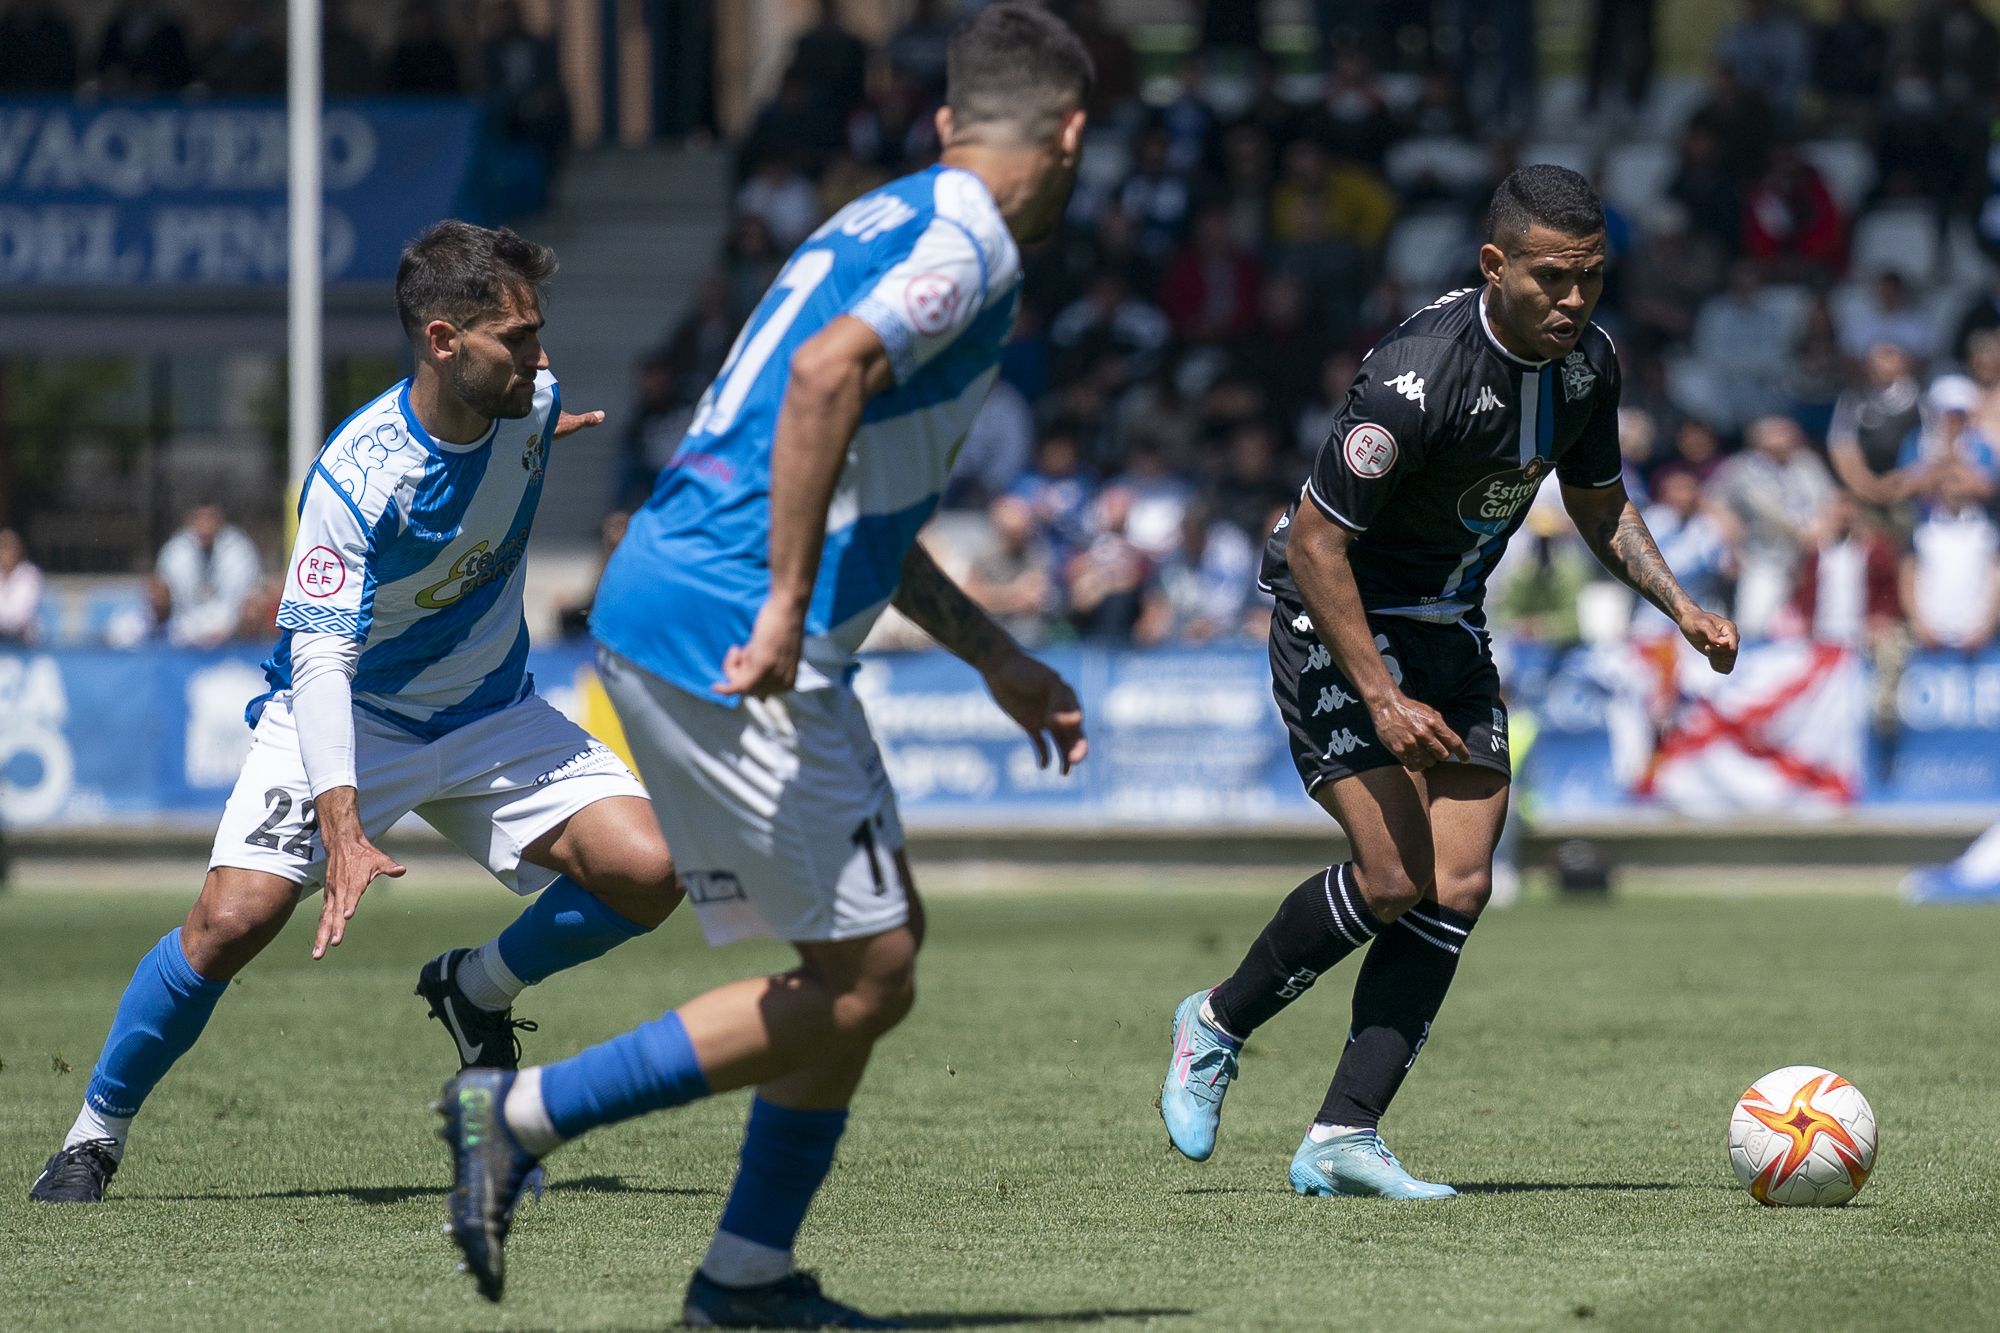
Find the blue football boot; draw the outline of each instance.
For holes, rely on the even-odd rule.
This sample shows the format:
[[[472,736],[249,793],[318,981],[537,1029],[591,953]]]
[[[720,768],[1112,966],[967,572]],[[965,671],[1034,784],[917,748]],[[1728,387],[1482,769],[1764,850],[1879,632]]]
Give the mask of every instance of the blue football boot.
[[[776,1281],[749,1287],[726,1287],[697,1271],[686,1292],[683,1309],[683,1323],[693,1327],[792,1329],[904,1329],[910,1325],[869,1316],[824,1295],[814,1274],[798,1271]]]
[[[1182,1000],[1174,1015],[1172,1055],[1158,1104],[1173,1147],[1188,1159],[1205,1161],[1214,1152],[1222,1101],[1237,1074],[1239,1043],[1202,1018],[1201,1008],[1209,992],[1202,989]]]
[[[1952,866],[1914,868],[1903,880],[1900,886],[1905,900],[1914,903],[1954,903],[1991,902],[2000,899],[2000,889],[1990,885],[1971,883],[1960,876]]]
[[[465,1257],[460,1270],[471,1273],[483,1298],[497,1302],[503,1293],[505,1278],[505,1245],[517,1201],[529,1187],[541,1193],[537,1158],[520,1145],[504,1120],[505,1097],[518,1075],[513,1070],[467,1069],[448,1081],[436,1109],[446,1122],[439,1135],[451,1146],[454,1182],[448,1200],[449,1220],[445,1230]]]
[[[1296,1193],[1324,1197],[1375,1197],[1397,1199],[1442,1199],[1455,1197],[1458,1191],[1447,1185],[1421,1181],[1411,1176],[1372,1128],[1344,1134],[1316,1143],[1308,1133],[1293,1157],[1288,1177]]]

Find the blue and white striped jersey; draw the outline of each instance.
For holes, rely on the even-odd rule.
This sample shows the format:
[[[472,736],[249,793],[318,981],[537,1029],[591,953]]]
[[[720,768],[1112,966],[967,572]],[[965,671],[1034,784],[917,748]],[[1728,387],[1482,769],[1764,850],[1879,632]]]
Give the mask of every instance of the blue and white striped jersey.
[[[524,552],[539,500],[561,394],[547,371],[538,376],[533,410],[524,419],[496,420],[484,439],[460,446],[431,439],[410,408],[408,380],[370,402],[335,431],[313,465],[301,496],[299,529],[276,622],[282,636],[263,668],[272,691],[251,702],[246,717],[254,726],[267,700],[292,684],[291,644],[294,633],[332,633],[362,643],[352,689],[355,706],[428,740],[520,700],[533,686],[524,668],[530,641],[523,614]]]
[[[897,588],[903,557],[935,509],[956,455],[997,371],[1018,303],[1021,264],[1017,247],[983,181],[960,168],[934,167],[883,186],[846,206],[799,247],[750,317],[673,458],[606,568],[595,602],[592,631],[608,647],[690,693],[734,703],[713,693],[728,648],[746,642],[769,589],[770,464],[773,440],[793,354],[800,345],[841,314],[862,320],[881,337],[894,367],[894,387],[868,401],[832,498],[821,562],[808,616],[799,688],[822,687],[848,673],[856,649]]]

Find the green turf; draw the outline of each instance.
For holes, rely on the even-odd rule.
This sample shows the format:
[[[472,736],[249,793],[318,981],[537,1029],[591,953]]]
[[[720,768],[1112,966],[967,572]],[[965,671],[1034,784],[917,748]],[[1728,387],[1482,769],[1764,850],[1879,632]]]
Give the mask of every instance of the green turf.
[[[1051,875],[1047,894],[936,900],[918,1014],[882,1048],[801,1252],[844,1298],[948,1326],[995,1323],[1183,1328],[1990,1328],[2000,1301],[1999,912],[1907,908],[1883,899],[1640,897],[1604,909],[1533,903],[1482,925],[1444,1018],[1392,1116],[1390,1141],[1414,1169],[1467,1190],[1445,1205],[1300,1200],[1284,1175],[1345,1026],[1345,969],[1261,1033],[1246,1059],[1215,1160],[1199,1168],[1169,1155],[1153,1106],[1173,1003],[1229,966],[1269,906],[1259,894],[1109,893],[1089,878]],[[408,993],[419,963],[439,948],[485,936],[512,908],[504,894],[375,892],[332,963],[309,965],[300,921],[227,997],[203,1042],[156,1094],[105,1208],[29,1208],[24,1189],[69,1122],[128,968],[179,910],[170,896],[34,893],[0,903],[0,1326],[65,1328],[656,1327],[671,1322],[729,1182],[744,1102],[736,1096],[602,1132],[552,1159],[553,1189],[518,1220],[504,1307],[478,1302],[439,1232],[446,1167],[426,1106],[449,1062],[448,1045]],[[1768,1068],[1801,1061],[1833,1066],[1870,1096],[1886,1133],[1878,1174],[1845,1210],[1766,1212],[1734,1186],[1721,1141],[1732,1097]],[[626,1027],[700,987],[780,960],[768,947],[708,952],[685,922],[531,995],[531,1055],[555,1056]]]

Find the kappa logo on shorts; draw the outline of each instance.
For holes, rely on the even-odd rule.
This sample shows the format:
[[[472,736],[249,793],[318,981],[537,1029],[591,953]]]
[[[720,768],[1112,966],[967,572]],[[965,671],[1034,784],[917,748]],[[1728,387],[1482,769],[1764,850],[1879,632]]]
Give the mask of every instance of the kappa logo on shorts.
[[[1324,757],[1330,758],[1346,755],[1361,748],[1369,747],[1370,742],[1357,736],[1351,729],[1345,728],[1331,734]]]
[[[1338,685],[1320,687],[1316,706],[1311,716],[1316,717],[1329,712],[1336,712],[1358,701],[1356,697],[1348,694]]]
[[[1309,650],[1304,667],[1304,673],[1328,668],[1331,664],[1330,652],[1323,643],[1315,642]]]
[[[745,900],[747,896],[737,876],[732,872],[724,870],[711,871],[681,871],[680,877],[688,899],[698,904]]]
[[[1292,619],[1291,625],[1294,631],[1301,633],[1311,632],[1312,624],[1308,615],[1302,613]]]
[[[1390,675],[1394,684],[1401,688],[1404,679],[1403,670],[1398,659],[1390,653],[1391,643],[1386,635],[1378,633],[1374,637],[1374,645],[1383,658],[1384,664]]]

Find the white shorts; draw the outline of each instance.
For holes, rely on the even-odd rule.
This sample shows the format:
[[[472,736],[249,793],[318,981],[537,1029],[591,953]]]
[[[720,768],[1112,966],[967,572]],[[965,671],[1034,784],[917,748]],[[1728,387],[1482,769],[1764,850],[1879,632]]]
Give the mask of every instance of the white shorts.
[[[645,796],[645,791],[616,755],[541,698],[534,694],[429,743],[357,709],[355,736],[358,814],[364,831],[372,841],[413,811],[518,894],[532,894],[549,885],[558,872],[521,861],[522,849],[593,802],[612,796]],[[311,889],[319,886],[326,865],[289,701],[281,697],[268,703],[253,734],[253,746],[225,808],[208,865],[268,872]]]
[[[669,685],[619,655],[599,649],[599,670],[674,855],[681,881],[712,946],[761,935],[800,943],[859,938],[890,931],[910,919],[910,895],[898,861],[905,839],[887,774],[859,700],[844,686],[793,692],[732,708]]]

